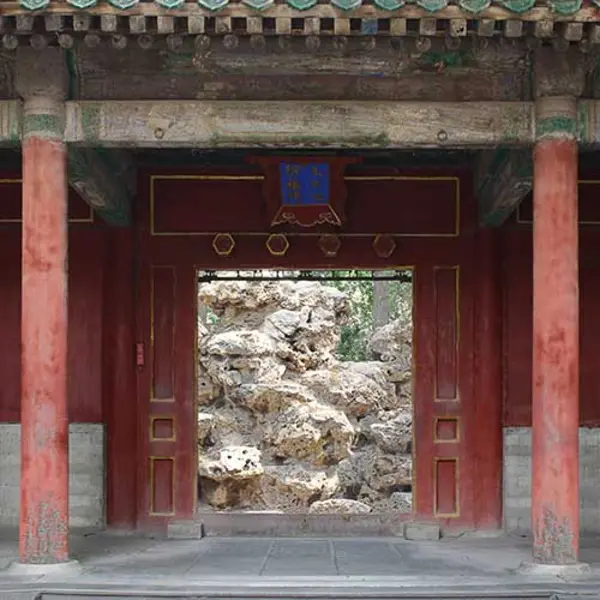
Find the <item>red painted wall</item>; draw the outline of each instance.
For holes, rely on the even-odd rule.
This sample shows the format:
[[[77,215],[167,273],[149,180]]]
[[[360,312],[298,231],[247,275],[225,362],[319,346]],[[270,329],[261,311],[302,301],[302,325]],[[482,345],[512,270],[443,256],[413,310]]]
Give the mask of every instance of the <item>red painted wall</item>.
[[[532,238],[530,227],[523,225],[519,228],[514,226],[502,233],[503,260],[504,320],[503,375],[504,381],[503,422],[505,426],[531,426],[532,350]],[[600,243],[600,232],[596,227],[582,225],[580,231],[580,414],[581,425],[600,426],[600,354],[598,348],[600,337],[600,321],[598,308],[600,304],[600,261],[598,257],[598,247]]]
[[[69,380],[68,384],[70,420],[74,422],[103,422],[102,385],[102,343],[105,243],[103,230],[73,225],[69,237]],[[0,421],[19,421],[20,399],[20,235],[16,225],[0,231],[0,326],[2,350],[0,354]]]
[[[138,523],[146,527],[159,526],[171,518],[186,518],[194,514],[195,476],[193,369],[195,306],[193,299],[194,269],[285,268],[389,268],[398,265],[415,267],[415,360],[418,376],[415,388],[416,508],[417,518],[434,519],[448,526],[500,527],[501,431],[500,357],[496,346],[482,342],[484,335],[498,340],[500,307],[494,285],[498,257],[495,240],[484,240],[476,230],[476,210],[469,173],[373,171],[355,170],[347,181],[347,222],[341,230],[341,247],[336,257],[325,256],[312,229],[282,228],[291,244],[285,256],[272,256],[265,245],[270,231],[256,171],[249,169],[243,173],[217,172],[169,172],[140,174],[138,214],[140,253],[136,340],[144,344],[144,366],[138,369]],[[390,258],[379,257],[372,246],[377,233],[396,234],[397,249]],[[228,256],[219,256],[212,245],[216,233],[230,233],[236,246]],[[480,376],[475,376],[474,365],[485,363]]]

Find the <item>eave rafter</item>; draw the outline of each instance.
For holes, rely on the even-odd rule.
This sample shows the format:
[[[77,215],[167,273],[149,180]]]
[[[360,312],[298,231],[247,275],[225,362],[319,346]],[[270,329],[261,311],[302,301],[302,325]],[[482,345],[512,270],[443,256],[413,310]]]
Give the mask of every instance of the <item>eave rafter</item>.
[[[14,50],[24,35],[37,50],[53,42],[53,38],[45,39],[44,32],[58,37],[58,43],[65,48],[73,47],[73,37],[84,37],[88,46],[95,47],[103,42],[103,34],[107,35],[114,48],[121,49],[127,47],[127,36],[137,37],[141,48],[151,48],[153,36],[167,36],[170,50],[178,50],[183,36],[196,36],[197,50],[204,50],[213,36],[221,36],[226,49],[236,49],[239,37],[253,37],[253,48],[262,48],[261,36],[293,36],[342,38],[363,37],[401,38],[406,37],[430,38],[442,36],[457,42],[466,37],[489,38],[503,36],[511,39],[523,37],[552,40],[559,44],[579,42],[586,46],[600,43],[600,0],[590,0],[585,6],[581,0],[556,0],[544,3],[527,0],[422,0],[407,2],[403,0],[330,0],[326,4],[308,0],[157,0],[145,2],[132,0],[73,0],[66,2],[51,0],[22,0],[18,2],[4,2],[0,0],[0,25],[3,31],[2,42],[5,49]],[[45,31],[39,27],[43,22]]]

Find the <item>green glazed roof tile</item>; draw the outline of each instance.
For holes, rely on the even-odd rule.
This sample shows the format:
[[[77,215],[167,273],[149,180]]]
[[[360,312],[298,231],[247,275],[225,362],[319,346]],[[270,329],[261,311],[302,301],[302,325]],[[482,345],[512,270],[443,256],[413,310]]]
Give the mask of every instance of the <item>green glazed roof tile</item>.
[[[518,15],[526,12],[537,6],[546,8],[558,17],[573,15],[583,7],[583,0],[537,0],[327,0],[333,7],[346,11],[353,11],[364,5],[370,5],[391,15],[396,11],[400,10],[407,4],[413,4],[432,14],[442,10],[448,6],[457,6],[466,13],[477,14],[492,6],[499,6]],[[319,0],[195,0],[198,5],[211,11],[219,11],[227,6],[244,5],[258,12],[276,4],[286,4],[294,10],[305,11],[315,6]],[[117,10],[127,10],[139,4],[141,0],[66,0],[66,3],[79,10],[85,10],[100,4],[108,4]],[[18,0],[22,9],[29,11],[45,10],[55,0]],[[180,8],[186,3],[194,0],[149,0],[167,11]],[[591,0],[592,4],[600,9],[600,0]]]
[[[347,11],[353,10],[357,8],[362,5],[362,0],[330,0],[331,4],[340,9]]]
[[[549,4],[553,11],[558,14],[563,15],[568,15],[572,14],[576,12],[581,8],[582,4],[582,0],[549,0]]]
[[[487,8],[491,5],[491,0],[459,0],[458,4],[462,9],[471,13],[477,13]]]
[[[499,0],[499,4],[505,8],[509,10],[518,14],[526,12],[534,7],[535,3],[535,0]]]

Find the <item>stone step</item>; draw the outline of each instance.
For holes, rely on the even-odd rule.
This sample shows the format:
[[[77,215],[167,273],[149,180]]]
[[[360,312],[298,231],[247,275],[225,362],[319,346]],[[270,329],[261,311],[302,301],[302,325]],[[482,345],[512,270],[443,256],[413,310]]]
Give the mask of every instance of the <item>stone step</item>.
[[[203,537],[233,537],[237,536],[298,537],[306,536],[375,537],[404,537],[408,540],[438,540],[442,535],[438,524],[412,522],[408,514],[290,514],[257,512],[235,513],[223,513],[199,512],[196,520],[171,522],[168,526],[167,535],[168,539],[199,539]]]

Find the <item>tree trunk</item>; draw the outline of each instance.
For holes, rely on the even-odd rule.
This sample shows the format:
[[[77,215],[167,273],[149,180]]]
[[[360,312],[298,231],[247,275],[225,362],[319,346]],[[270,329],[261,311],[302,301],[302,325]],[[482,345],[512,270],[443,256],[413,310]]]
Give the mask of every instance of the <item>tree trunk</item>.
[[[391,281],[385,280],[379,280],[375,279],[373,282],[373,303],[372,307],[373,321],[373,328],[374,330],[389,323],[391,315],[390,298],[390,287]]]

